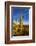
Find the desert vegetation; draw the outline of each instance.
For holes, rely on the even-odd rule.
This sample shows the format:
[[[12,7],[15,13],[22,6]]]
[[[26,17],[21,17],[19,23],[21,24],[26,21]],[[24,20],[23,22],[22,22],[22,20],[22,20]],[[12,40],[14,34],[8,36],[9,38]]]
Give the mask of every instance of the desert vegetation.
[[[25,25],[23,24],[23,20],[24,16],[20,16],[20,20],[19,24],[15,23],[13,23],[12,28],[12,35],[15,36],[24,36],[22,35],[26,36],[24,35],[29,35],[29,25]]]

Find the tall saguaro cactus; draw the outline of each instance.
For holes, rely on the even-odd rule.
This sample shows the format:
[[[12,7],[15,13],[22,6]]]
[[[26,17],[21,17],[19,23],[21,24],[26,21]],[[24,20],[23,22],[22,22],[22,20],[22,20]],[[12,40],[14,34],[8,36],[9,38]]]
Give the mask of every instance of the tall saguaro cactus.
[[[20,16],[20,24],[23,24],[23,17],[25,16]]]
[[[23,28],[23,24],[24,20],[23,22],[24,18],[23,14],[21,14],[20,17],[20,22],[21,32]]]

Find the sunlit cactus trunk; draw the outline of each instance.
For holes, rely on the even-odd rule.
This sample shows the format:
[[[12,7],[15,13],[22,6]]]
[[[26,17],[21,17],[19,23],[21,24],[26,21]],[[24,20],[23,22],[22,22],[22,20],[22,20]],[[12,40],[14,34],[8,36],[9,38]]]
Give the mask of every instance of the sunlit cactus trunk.
[[[21,32],[23,28],[23,20],[24,16],[21,15],[20,18],[20,22]]]
[[[21,15],[20,18],[20,24],[23,24],[23,19]]]

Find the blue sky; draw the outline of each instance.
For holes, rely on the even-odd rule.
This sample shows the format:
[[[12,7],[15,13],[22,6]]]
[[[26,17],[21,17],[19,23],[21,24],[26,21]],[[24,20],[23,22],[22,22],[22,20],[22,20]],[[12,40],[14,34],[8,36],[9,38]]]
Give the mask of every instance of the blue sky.
[[[11,10],[11,16],[13,20],[14,22],[14,20],[18,20],[19,21],[20,14],[21,15],[25,17],[23,19],[24,23],[29,23],[29,8],[25,7],[20,7],[22,8],[18,7],[13,7]],[[12,13],[12,11],[13,11],[13,12]]]

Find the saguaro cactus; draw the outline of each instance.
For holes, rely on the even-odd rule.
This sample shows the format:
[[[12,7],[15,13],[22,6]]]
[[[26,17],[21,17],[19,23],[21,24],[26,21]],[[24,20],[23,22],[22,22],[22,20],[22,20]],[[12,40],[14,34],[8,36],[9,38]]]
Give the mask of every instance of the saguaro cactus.
[[[20,17],[20,29],[22,33],[23,29],[23,24],[24,20],[23,22],[24,18],[23,14],[21,14]]]

